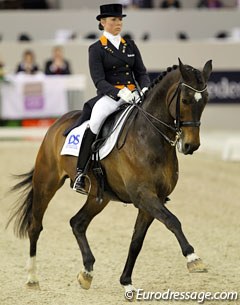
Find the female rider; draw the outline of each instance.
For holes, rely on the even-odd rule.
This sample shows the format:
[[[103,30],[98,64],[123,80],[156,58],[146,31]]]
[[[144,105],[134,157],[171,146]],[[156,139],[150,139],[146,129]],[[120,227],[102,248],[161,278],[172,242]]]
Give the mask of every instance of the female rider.
[[[99,22],[99,29],[103,30],[103,34],[98,41],[92,44],[89,48],[89,66],[92,79],[97,89],[97,96],[85,104],[84,108],[92,108],[89,124],[83,136],[82,143],[78,159],[77,168],[77,174],[73,185],[73,189],[80,193],[87,194],[85,187],[85,179],[87,170],[87,166],[91,150],[91,146],[94,141],[102,123],[106,117],[115,111],[122,103],[131,103],[136,95],[133,93],[137,86],[144,93],[150,84],[150,80],[138,49],[133,40],[126,40],[121,37],[122,24],[123,24],[122,18],[126,16],[122,12],[122,4],[107,4],[100,6],[100,13],[96,18]]]

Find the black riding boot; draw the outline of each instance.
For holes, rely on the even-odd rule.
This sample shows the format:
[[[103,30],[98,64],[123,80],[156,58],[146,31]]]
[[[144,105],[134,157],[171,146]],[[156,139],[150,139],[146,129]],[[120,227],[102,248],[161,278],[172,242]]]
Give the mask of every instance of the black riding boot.
[[[88,194],[88,191],[85,190],[85,181],[86,175],[88,168],[88,163],[91,153],[91,147],[96,137],[96,136],[91,130],[88,126],[83,136],[82,142],[78,158],[77,167],[77,173],[74,182],[73,186],[73,190],[83,194]]]

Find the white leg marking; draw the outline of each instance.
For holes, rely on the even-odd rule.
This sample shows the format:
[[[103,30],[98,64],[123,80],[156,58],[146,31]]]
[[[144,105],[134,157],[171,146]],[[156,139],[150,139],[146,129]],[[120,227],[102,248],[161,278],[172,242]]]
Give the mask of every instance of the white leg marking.
[[[125,290],[125,292],[130,291],[137,291],[137,290],[133,285],[129,284],[130,285],[125,285],[123,286]]]
[[[187,262],[189,263],[193,261],[197,260],[200,258],[194,253],[187,255]]]
[[[84,268],[82,271],[82,272],[91,277],[93,277],[93,271],[88,271]]]
[[[28,260],[27,265],[28,276],[27,283],[38,283],[37,272],[36,260],[36,256],[32,257],[31,256]]]

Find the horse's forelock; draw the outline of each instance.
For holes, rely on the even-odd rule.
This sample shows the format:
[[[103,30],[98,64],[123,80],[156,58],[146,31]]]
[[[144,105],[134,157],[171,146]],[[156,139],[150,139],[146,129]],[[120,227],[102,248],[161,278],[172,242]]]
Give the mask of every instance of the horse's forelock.
[[[203,77],[201,71],[200,71],[197,69],[189,65],[185,65],[184,67],[186,71],[190,74],[190,78],[192,81],[193,86],[196,82],[196,85],[203,85],[204,83]],[[192,78],[191,76],[192,74]]]

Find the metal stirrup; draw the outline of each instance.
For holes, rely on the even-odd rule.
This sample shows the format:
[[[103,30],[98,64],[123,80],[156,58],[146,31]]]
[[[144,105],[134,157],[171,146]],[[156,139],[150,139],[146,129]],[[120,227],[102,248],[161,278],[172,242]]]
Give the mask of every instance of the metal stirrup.
[[[85,195],[89,195],[89,194],[91,190],[91,181],[88,175],[81,173],[80,174],[77,178],[76,178],[74,183],[73,186],[73,190],[74,190],[80,193]],[[80,190],[76,188],[76,185],[79,180],[82,176],[83,178],[88,180],[89,184],[89,188],[87,190],[83,189],[80,189]]]

